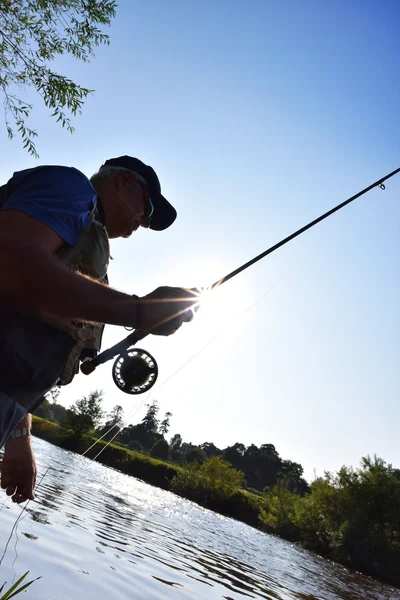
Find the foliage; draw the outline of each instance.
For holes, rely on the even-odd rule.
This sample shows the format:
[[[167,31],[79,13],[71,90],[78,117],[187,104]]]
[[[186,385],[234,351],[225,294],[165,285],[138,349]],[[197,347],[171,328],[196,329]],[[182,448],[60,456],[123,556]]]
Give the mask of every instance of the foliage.
[[[195,463],[202,464],[204,463],[206,459],[206,455],[205,454],[199,447],[195,446],[193,446],[185,453],[183,458],[183,462],[187,464]]]
[[[294,540],[298,539],[298,530],[296,520],[297,512],[302,499],[296,494],[291,492],[288,488],[290,485],[290,474],[280,479],[278,483],[269,490],[266,495],[266,508],[261,509],[260,514],[260,522],[266,531],[279,534],[287,539]]]
[[[144,449],[150,450],[158,440],[163,439],[163,436],[158,432],[159,428],[159,423],[157,416],[159,409],[155,400],[151,405],[147,405],[147,410],[145,415],[140,423],[135,425],[130,424],[126,427],[122,429],[118,437],[119,442],[128,446],[134,441],[139,441]]]
[[[164,419],[161,423],[159,427],[159,432],[161,435],[165,435],[168,433],[170,426],[170,417],[172,417],[173,416],[171,412],[167,412]]]
[[[67,413],[63,426],[66,428],[71,430],[79,437],[89,432],[98,426],[103,416],[103,411],[101,406],[103,399],[103,392],[99,390],[93,390],[89,395],[77,400]]]
[[[124,415],[123,414],[123,408],[119,405],[115,405],[111,411],[107,415],[105,424],[99,429],[100,436],[104,436],[103,440],[104,439],[110,439],[114,437],[118,429],[122,428]]]
[[[8,600],[14,597],[25,590],[36,581],[42,577],[38,577],[35,579],[22,585],[22,583],[29,573],[29,570],[25,574],[20,577],[14,585],[13,585],[1,596],[0,600]],[[6,583],[4,583],[0,589],[1,594],[4,590]]]
[[[218,456],[222,455],[222,450],[221,450],[215,446],[216,445],[211,442],[206,442],[202,444],[201,443],[200,448],[204,453],[207,458],[210,458],[214,456]]]
[[[157,416],[159,409],[156,399],[151,405],[147,405],[148,409],[145,415],[142,420],[142,425],[144,430],[149,434],[154,434],[158,432],[159,422]]]
[[[169,446],[167,441],[163,439],[160,439],[155,443],[150,452],[150,455],[155,458],[158,458],[162,460],[168,460],[169,456]]]
[[[128,445],[129,449],[134,450],[141,452],[143,451],[143,445],[137,440],[131,440]]]
[[[201,464],[196,461],[189,464],[176,475],[171,483],[171,490],[178,494],[196,501],[207,506],[211,498],[228,498],[234,494],[236,490],[244,484],[244,478],[243,473],[233,468],[231,464],[219,457],[213,457]]]
[[[312,484],[310,493],[300,497],[290,492],[282,481],[268,492],[266,497],[267,505],[260,513],[260,524],[268,531],[272,531],[289,539],[300,541],[305,547],[330,557],[342,563],[395,584],[400,584],[398,566],[400,562],[400,481],[397,470],[379,458],[364,457],[358,470],[343,466],[335,476],[327,472],[324,477],[316,479]]]
[[[395,470],[381,459],[376,457],[363,457],[360,469],[342,467],[335,476],[327,473],[323,479],[312,484],[312,492],[306,503],[300,516],[302,535],[307,536],[308,544],[316,549],[327,548],[334,559],[352,565],[363,571],[373,568],[374,573],[387,578],[398,572],[400,561],[400,483]],[[314,521],[309,513],[305,514],[307,508],[311,511]]]
[[[290,472],[290,484],[288,477],[286,481],[289,489],[302,495],[308,491],[309,487],[307,483],[303,478],[303,467],[298,463],[281,459],[273,444],[263,444],[259,447],[253,444],[247,447],[240,443],[237,443],[232,446],[225,448],[222,452],[222,457],[244,473],[248,484],[252,488],[260,490],[267,488],[267,490],[277,484],[280,477],[286,477]],[[210,448],[205,447],[209,453]]]
[[[47,399],[45,398],[35,411],[35,414],[40,417],[50,421],[55,421],[55,418],[54,413],[52,409],[53,407]]]
[[[100,45],[109,43],[109,38],[98,26],[108,26],[115,15],[116,0],[0,0],[0,88],[4,95],[4,102],[7,132],[10,138],[14,137],[16,129],[21,137],[24,146],[32,156],[38,157],[34,140],[38,133],[25,124],[30,115],[33,106],[21,98],[21,91],[26,88],[32,88],[40,95],[46,106],[61,125],[73,133],[70,117],[79,114],[86,98],[93,91],[81,86],[50,68],[50,64],[59,55],[68,54],[81,61],[88,62],[94,55],[94,48]]]
[[[48,441],[53,441],[56,437],[61,435],[61,429],[59,425],[49,421],[36,415],[36,412],[32,417],[34,432],[35,435]]]
[[[143,423],[135,425],[130,424],[130,425],[122,429],[117,438],[119,442],[125,445],[129,446],[133,441],[138,441],[141,445],[142,449],[150,450],[158,440],[163,438],[160,433],[154,432],[150,432],[145,429]]]
[[[174,450],[178,450],[180,447],[182,443],[182,438],[180,434],[178,433],[173,436],[172,437],[170,441],[170,445]]]

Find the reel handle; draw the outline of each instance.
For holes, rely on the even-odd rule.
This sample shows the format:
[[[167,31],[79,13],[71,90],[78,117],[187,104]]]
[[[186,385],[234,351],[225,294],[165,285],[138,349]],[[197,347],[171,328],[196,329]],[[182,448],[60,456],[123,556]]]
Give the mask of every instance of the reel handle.
[[[135,330],[127,337],[110,348],[102,352],[96,357],[93,359],[85,360],[81,365],[80,369],[83,374],[88,375],[94,372],[97,366],[101,365],[127,350],[130,346],[134,345],[149,334],[147,332],[140,330]]]

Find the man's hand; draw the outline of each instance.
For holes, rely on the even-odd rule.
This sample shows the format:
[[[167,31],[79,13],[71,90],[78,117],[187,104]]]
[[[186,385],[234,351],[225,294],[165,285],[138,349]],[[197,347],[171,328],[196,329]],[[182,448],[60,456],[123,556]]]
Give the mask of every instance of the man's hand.
[[[169,287],[166,286],[158,288],[150,294],[139,299],[141,311],[140,329],[156,335],[172,335],[183,323],[193,320],[194,312],[198,307],[199,295],[197,291],[192,289]]]
[[[21,503],[27,500],[33,500],[37,474],[35,458],[29,435],[19,438],[11,439],[5,444],[3,460],[1,466],[1,487],[6,490],[7,496],[12,496],[12,500],[17,503]]]

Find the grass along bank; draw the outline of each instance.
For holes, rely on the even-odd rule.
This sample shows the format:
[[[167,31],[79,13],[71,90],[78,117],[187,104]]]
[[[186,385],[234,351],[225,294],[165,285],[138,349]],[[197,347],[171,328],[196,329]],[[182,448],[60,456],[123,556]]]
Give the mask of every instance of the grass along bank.
[[[156,486],[173,492],[221,514],[234,518],[269,533],[277,535],[342,564],[400,587],[400,470],[394,469],[380,458],[364,458],[359,469],[344,467],[335,475],[328,473],[311,484],[310,492],[302,496],[290,491],[290,478],[283,477],[278,483],[261,493],[254,494],[244,489],[244,474],[233,468],[231,464],[220,457],[214,457],[201,464],[195,462],[182,467],[165,462],[111,443],[96,460],[101,463]],[[33,416],[33,434],[60,447],[82,454],[97,440],[94,436],[86,435],[81,438],[53,423]],[[87,453],[88,458],[94,458],[107,443],[101,441]]]

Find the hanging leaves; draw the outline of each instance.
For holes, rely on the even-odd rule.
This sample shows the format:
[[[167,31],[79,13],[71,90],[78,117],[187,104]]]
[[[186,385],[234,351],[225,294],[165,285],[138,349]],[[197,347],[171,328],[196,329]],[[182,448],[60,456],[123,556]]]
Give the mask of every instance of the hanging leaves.
[[[5,123],[8,136],[11,140],[17,132],[20,135],[23,145],[32,156],[38,157],[34,140],[37,136],[37,132],[26,124],[33,106],[22,100],[21,91],[26,87],[34,88],[59,123],[72,133],[71,117],[81,114],[81,110],[85,100],[93,91],[77,84],[67,77],[52,70],[49,65],[57,55],[69,54],[81,61],[88,62],[94,56],[94,47],[109,44],[109,37],[100,27],[109,26],[116,10],[116,0],[20,0],[0,0],[0,90],[4,96]]]

